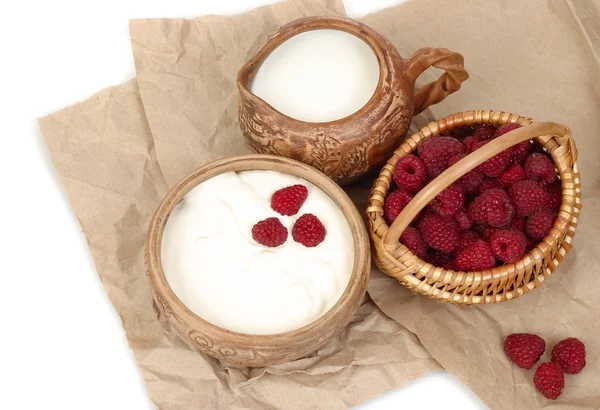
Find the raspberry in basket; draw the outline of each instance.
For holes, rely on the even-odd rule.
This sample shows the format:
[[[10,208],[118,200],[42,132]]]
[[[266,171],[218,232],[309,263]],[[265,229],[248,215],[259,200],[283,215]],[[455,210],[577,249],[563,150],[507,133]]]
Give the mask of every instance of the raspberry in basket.
[[[479,165],[479,169],[483,171],[486,176],[491,177],[498,177],[506,169],[510,162],[512,158],[512,151],[508,149],[503,151]],[[483,146],[490,141],[483,140],[476,143],[473,147],[475,151]]]
[[[456,221],[452,218],[443,217],[434,213],[429,213],[421,218],[419,226],[419,230],[423,239],[430,247],[443,252],[449,253],[454,251],[458,244],[459,233]]]
[[[476,232],[474,231],[465,231],[460,234],[459,239],[459,243],[457,247],[457,251],[460,251],[464,249],[468,248],[475,243],[480,239]]]
[[[463,208],[465,201],[465,195],[463,190],[458,184],[453,184],[446,188],[431,201],[429,205],[431,209],[440,215],[446,217],[452,216],[458,211]]]
[[[404,189],[410,192],[415,192],[422,188],[426,182],[427,178],[427,169],[424,163],[417,157],[413,155],[406,155],[400,158],[399,158],[395,166],[393,177],[394,181],[398,186],[399,188]]]
[[[458,252],[455,260],[457,269],[464,271],[479,271],[492,268],[497,264],[489,244],[483,240],[479,240],[469,247]]]
[[[513,217],[515,211],[514,207],[505,191],[499,188],[495,188],[484,192],[475,198],[471,203],[469,207],[469,215],[474,222],[485,224],[495,227],[503,227],[509,224]]]
[[[540,184],[534,181],[526,180],[522,180],[512,185],[508,190],[508,194],[515,207],[516,215],[520,217],[528,217],[534,210],[540,206],[546,205],[549,201],[549,195]]]
[[[475,130],[473,136],[479,140],[489,140],[493,139],[496,132],[496,128],[493,125],[489,124],[484,124],[486,125],[482,125]]]
[[[292,236],[295,241],[300,243],[307,247],[314,247],[321,243],[325,239],[326,231],[321,221],[313,214],[304,214],[297,219],[292,229]]]
[[[538,181],[543,185],[553,183],[556,178],[555,168],[553,163],[544,153],[532,153],[525,159],[525,171],[528,179]]]
[[[480,141],[479,139],[474,136],[470,136],[465,138],[462,142],[464,149],[467,154],[473,152],[475,144]]]
[[[457,180],[457,183],[461,185],[466,193],[475,192],[482,182],[484,178],[483,172],[477,168],[471,170]],[[453,165],[462,159],[467,155],[465,154],[458,154],[449,159],[448,163],[448,167]]]
[[[525,170],[518,164],[513,164],[507,169],[498,177],[498,181],[500,182],[503,187],[508,187],[517,182],[525,179]]]
[[[492,234],[490,238],[490,243],[494,256],[498,259],[506,263],[513,263],[518,261],[522,257],[526,250],[527,244],[527,238],[522,232],[511,229],[510,230],[504,229],[503,230],[499,230]]]
[[[578,373],[586,366],[586,355],[585,346],[578,338],[569,338],[559,342],[553,349],[551,355],[552,361],[560,365],[563,369],[565,373],[572,374]]]
[[[557,216],[555,212],[545,207],[538,207],[526,221],[526,231],[528,236],[534,240],[541,241],[549,232],[552,227]]]
[[[421,259],[425,257],[429,246],[425,243],[417,229],[413,227],[407,227],[400,237],[400,241],[417,256]]]
[[[384,218],[388,224],[391,224],[396,218],[405,206],[413,199],[413,195],[403,190],[399,189],[389,194],[385,200],[384,209]]]
[[[498,188],[502,188],[502,186],[499,181],[495,178],[487,178],[482,181],[478,188],[478,193],[480,194],[491,189]]]
[[[520,333],[516,333],[508,336],[504,343],[504,348],[505,352],[512,362],[514,362],[518,367],[526,369],[531,369],[538,361],[545,351],[546,345],[545,341],[539,336],[534,334]]]
[[[464,149],[462,144],[456,139],[452,137],[441,136],[437,137],[431,137],[421,142],[417,150],[419,158],[423,161],[427,168],[429,176],[433,178],[441,174],[447,167],[449,159],[457,154],[463,153]]]
[[[464,231],[468,230],[472,227],[473,223],[473,222],[469,216],[468,213],[467,209],[463,207],[463,208],[459,209],[454,215],[454,217],[458,225],[460,231]]]
[[[278,218],[270,217],[255,224],[252,228],[252,236],[254,240],[263,245],[270,247],[276,247],[282,244],[287,240],[288,232],[286,228],[281,223]]]
[[[532,150],[532,144],[528,141],[524,141],[512,147],[511,152],[511,162],[516,163],[523,164],[526,158]]]
[[[280,189],[273,194],[271,198],[271,208],[275,211],[282,215],[288,216],[295,215],[299,210],[305,201],[308,195],[308,191],[305,186],[298,184]]]
[[[548,207],[553,210],[557,212],[559,211],[562,204],[562,187],[561,182],[562,181],[558,180],[553,183],[545,186],[546,191],[549,193],[549,198]]]
[[[496,129],[495,133],[494,138],[497,138],[511,131],[520,127],[518,124],[514,123],[509,123],[501,126]]]

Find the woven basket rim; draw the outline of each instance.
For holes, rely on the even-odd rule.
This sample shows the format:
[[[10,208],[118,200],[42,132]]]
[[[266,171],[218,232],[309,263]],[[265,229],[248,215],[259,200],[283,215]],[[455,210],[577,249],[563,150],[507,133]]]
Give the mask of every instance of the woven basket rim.
[[[457,113],[429,123],[407,138],[393,154],[381,171],[370,192],[367,208],[367,220],[374,250],[374,259],[380,269],[414,291],[445,302],[468,304],[494,303],[514,299],[540,286],[551,275],[570,249],[581,207],[580,200],[580,180],[576,156],[576,147],[568,129],[564,139],[558,139],[553,136],[541,136],[534,138],[551,156],[560,176],[562,187],[562,205],[550,233],[535,248],[526,252],[518,262],[503,265],[484,271],[463,272],[437,267],[419,258],[400,242],[390,251],[385,249],[383,239],[390,228],[383,218],[383,201],[391,186],[393,169],[399,158],[414,152],[424,139],[442,134],[455,128],[481,124],[501,125],[512,122],[525,127],[534,122],[531,118],[494,110],[476,110]]]

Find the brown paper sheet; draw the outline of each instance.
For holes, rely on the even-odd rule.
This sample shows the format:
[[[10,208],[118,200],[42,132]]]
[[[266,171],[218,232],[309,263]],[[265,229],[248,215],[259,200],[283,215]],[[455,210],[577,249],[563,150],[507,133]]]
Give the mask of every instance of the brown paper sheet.
[[[471,77],[459,92],[414,119],[413,130],[436,118],[467,109],[497,109],[570,125],[580,150],[579,162],[583,184],[583,212],[575,243],[575,248],[557,272],[542,288],[519,300],[495,306],[464,308],[440,304],[409,292],[393,280],[375,273],[369,291],[375,301],[387,314],[416,333],[434,356],[494,409],[571,408],[600,409],[600,369],[597,358],[600,345],[598,284],[593,278],[600,259],[599,239],[600,191],[598,156],[600,152],[598,115],[600,69],[600,2],[590,0],[468,1],[412,0],[398,6],[369,15],[362,20],[389,38],[406,58],[422,46],[442,46],[463,53]],[[158,29],[171,23],[161,19],[161,24],[149,22],[132,23],[134,51],[144,104],[156,140],[172,138],[172,130],[153,126],[167,111],[178,128],[190,122],[208,119],[203,113],[187,109],[189,105],[167,101],[171,82],[189,91],[177,77],[181,69],[187,78],[193,73],[171,59],[159,55],[189,37],[177,34],[166,42]],[[534,371],[523,371],[510,364],[502,351],[502,340],[509,332],[538,332],[547,339],[549,351],[554,343],[565,337],[578,336],[588,345],[588,366],[580,376],[567,376],[565,393],[558,402],[547,401],[534,390],[531,379]],[[159,154],[159,162],[169,178],[177,179],[192,168],[193,154],[180,164],[163,163]],[[183,143],[205,133],[212,135],[211,124],[184,128]],[[350,191],[354,198],[364,203],[365,187],[352,187]],[[433,80],[439,73],[431,69],[420,78],[420,84]],[[202,55],[190,49],[191,58],[201,62]],[[234,80],[236,67],[231,67],[230,82]],[[251,46],[245,56],[249,56],[257,44],[250,42]],[[222,55],[217,51],[209,55],[213,57]],[[234,123],[230,131],[238,133]],[[177,114],[183,106],[185,115]],[[196,93],[196,101],[202,94]]]
[[[440,367],[412,333],[386,316],[370,300],[361,307],[347,329],[311,357],[263,369],[252,369],[229,366],[191,349],[153,309],[149,283],[145,275],[143,247],[145,232],[152,214],[169,186],[157,161],[158,147],[162,147],[163,161],[194,168],[219,157],[244,150],[243,145],[236,145],[241,138],[236,122],[233,82],[229,84],[219,69],[215,71],[210,66],[215,61],[226,60],[237,67],[247,54],[238,43],[251,39],[244,47],[255,47],[276,27],[305,15],[344,13],[340,2],[292,1],[255,10],[243,16],[222,17],[208,16],[191,21],[149,20],[149,24],[171,35],[206,41],[201,49],[211,56],[200,60],[199,73],[212,73],[202,80],[219,84],[216,88],[199,85],[190,88],[211,97],[210,102],[221,108],[213,113],[206,100],[194,102],[207,118],[198,120],[191,105],[180,111],[190,122],[180,126],[169,123],[178,131],[154,140],[144,112],[137,81],[103,90],[88,100],[43,118],[39,122],[58,174],[85,234],[99,275],[113,305],[119,314],[135,358],[142,372],[150,399],[161,409],[285,409],[289,408],[342,409],[358,404]],[[189,127],[199,127],[209,121],[208,133],[191,134]],[[175,179],[187,172],[182,168],[170,170]],[[191,103],[184,95],[169,101]],[[175,58],[186,61],[185,53]],[[201,30],[197,38],[190,33]],[[169,116],[183,118],[170,111]],[[186,141],[181,136],[193,137]]]
[[[558,269],[541,288],[516,300],[492,306],[460,307],[444,304],[411,293],[392,279],[380,273],[373,274],[368,293],[383,311],[415,333],[436,359],[472,390],[492,409],[600,409],[600,282],[598,278],[600,262],[600,105],[600,2],[589,0],[469,1],[414,0],[397,7],[381,11],[366,17],[363,21],[388,37],[406,58],[420,46],[441,46],[463,53],[470,78],[459,92],[414,119],[412,127],[421,126],[433,119],[467,109],[497,109],[571,126],[579,151],[579,163],[582,179],[582,211],[574,242],[574,248]],[[587,366],[579,375],[566,375],[564,393],[557,401],[545,400],[532,386],[533,370],[522,370],[511,364],[502,351],[503,339],[512,332],[534,332],[545,338],[547,344],[546,361],[554,344],[564,338],[574,336],[583,340],[587,348]],[[432,72],[426,81],[438,74]]]

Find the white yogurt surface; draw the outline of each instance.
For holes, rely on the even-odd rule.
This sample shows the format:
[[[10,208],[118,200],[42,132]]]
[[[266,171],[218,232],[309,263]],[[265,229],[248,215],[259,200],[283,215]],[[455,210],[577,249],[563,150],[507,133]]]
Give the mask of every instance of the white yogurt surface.
[[[177,297],[197,315],[218,326],[234,331],[252,334],[273,334],[294,330],[312,322],[329,310],[339,299],[347,286],[354,265],[354,247],[352,233],[343,213],[329,196],[308,181],[282,173],[261,170],[222,174],[208,180],[191,190],[176,207],[167,221],[162,240],[162,262],[166,278]],[[283,216],[270,209],[270,197],[276,190],[295,184],[302,184],[308,188],[308,197],[299,212],[293,216]],[[320,219],[327,231],[325,240],[316,247],[308,248],[293,240],[291,232],[295,219],[306,213],[312,213]],[[255,223],[269,217],[277,217],[288,230],[288,240],[282,245],[272,249],[253,241],[251,230]]]
[[[343,31],[328,29],[322,29],[301,33],[289,39],[276,48],[265,60],[257,72],[251,86],[251,91],[282,113],[296,119],[311,122],[325,122],[340,119],[355,113],[369,101],[377,87],[380,73],[379,66],[375,53],[362,39]]]

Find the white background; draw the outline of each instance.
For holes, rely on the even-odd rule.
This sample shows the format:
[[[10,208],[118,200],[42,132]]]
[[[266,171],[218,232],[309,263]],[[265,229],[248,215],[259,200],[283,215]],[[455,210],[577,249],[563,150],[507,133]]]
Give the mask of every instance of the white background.
[[[95,271],[84,237],[59,184],[35,119],[86,98],[102,88],[123,83],[135,75],[128,34],[128,19],[143,17],[194,17],[205,14],[230,14],[245,11],[274,0],[169,1],[151,0],[107,0],[94,2],[71,0],[5,0],[0,3],[0,257],[1,264],[0,307],[2,322],[0,328],[0,405],[3,409],[144,410],[152,408],[126,342],[120,321],[105,295]],[[449,373],[441,371],[429,374],[396,391],[392,391],[363,405],[358,409],[484,409],[483,403]],[[348,16],[359,17],[402,0],[345,0]]]

